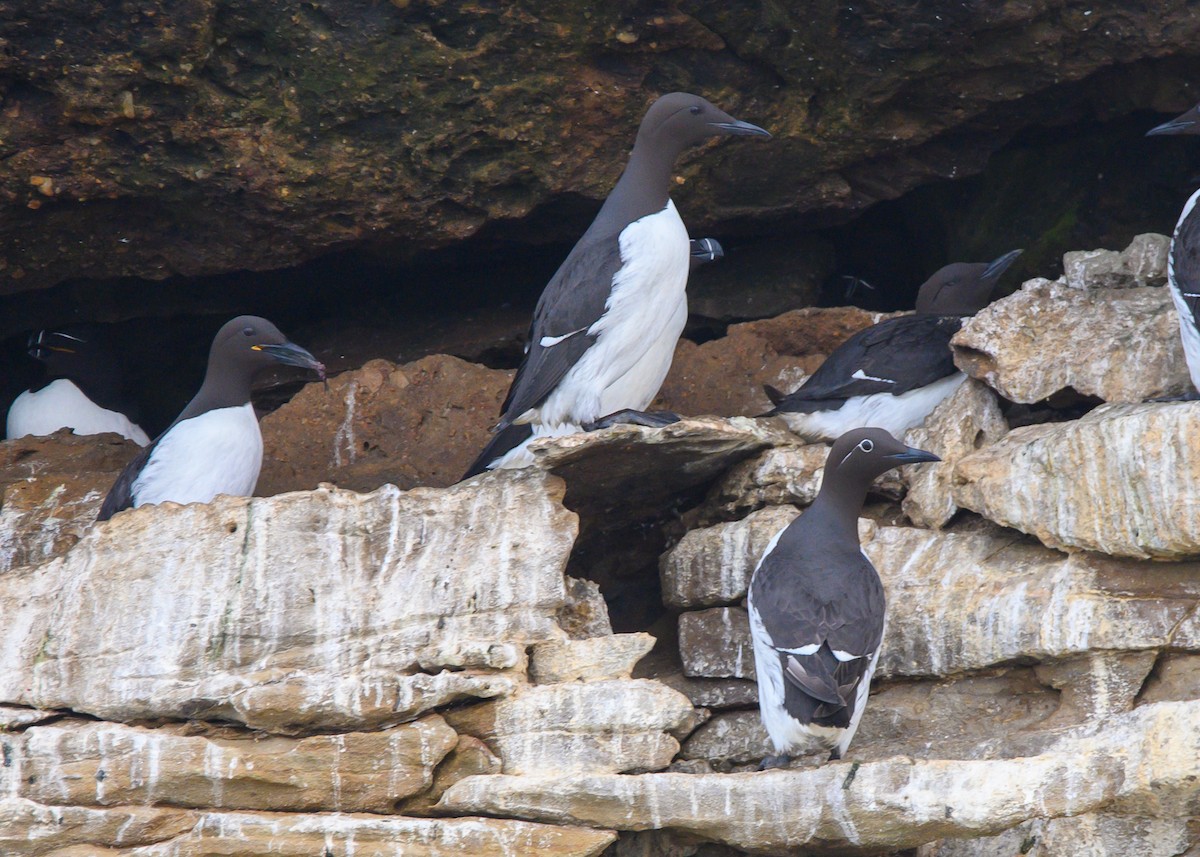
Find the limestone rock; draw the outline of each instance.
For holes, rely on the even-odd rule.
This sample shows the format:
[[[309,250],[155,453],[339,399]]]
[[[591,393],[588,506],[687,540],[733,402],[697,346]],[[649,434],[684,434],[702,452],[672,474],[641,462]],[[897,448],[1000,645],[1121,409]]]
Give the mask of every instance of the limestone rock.
[[[1188,392],[1191,387],[1178,330],[1177,318],[1168,290],[1161,288],[1077,289],[1060,282],[1037,279],[1025,283],[1021,290],[987,307],[966,322],[952,340],[956,364],[971,376],[985,382],[1010,401],[1033,404],[1068,389],[1109,402],[1131,402]]]
[[[653,647],[655,638],[645,632],[595,637],[581,640],[559,640],[540,643],[533,647],[530,665],[530,677],[535,683],[542,684],[576,681],[589,681],[630,678],[635,666]]]
[[[1063,855],[1086,855],[1090,857],[1162,857],[1168,855],[1195,857],[1195,838],[1187,819],[1148,817],[1136,814],[1102,812],[1083,814],[1072,818],[1034,819],[993,837],[947,840],[917,848],[916,857],[1008,857],[1019,854],[1023,857],[1059,857]]]
[[[455,857],[466,854],[482,857],[512,857],[515,853],[532,857],[595,857],[616,838],[614,832],[487,818],[426,819],[343,813],[331,814],[224,812],[188,813],[130,808],[93,811],[43,807],[10,799],[0,802],[0,820],[14,811],[20,814],[9,828],[0,823],[0,846],[11,829],[13,850],[6,849],[4,854],[55,857],[202,857],[269,854],[281,857],[311,857],[323,854],[402,854],[406,857]]]
[[[1025,427],[1014,431],[996,444],[962,458],[954,470],[953,501],[996,522],[1026,532],[1052,547],[1092,550],[1127,557],[1179,558],[1200,554],[1200,515],[1192,514],[1200,488],[1200,461],[1192,452],[1190,439],[1200,430],[1200,405],[1189,402],[1103,406],[1072,422]]]
[[[443,796],[443,809],[630,830],[665,829],[759,853],[790,854],[806,847],[894,850],[914,847],[940,838],[993,835],[1034,818],[1056,818],[1134,805],[1155,807],[1155,815],[1183,818],[1200,795],[1195,759],[1200,757],[1200,700],[1180,703],[1158,703],[1068,733],[1037,755],[1013,759],[980,761],[916,761],[902,757],[854,765],[834,762],[812,770],[740,774],[676,774],[472,777],[455,785]]]
[[[660,561],[660,574],[664,604],[675,609],[731,604],[745,597],[750,578],[767,545],[776,534],[800,515],[792,506],[776,506],[755,512],[738,521],[689,531]]]
[[[315,489],[320,483],[328,482],[350,490],[369,491],[389,482],[405,490],[417,486],[447,487],[457,481],[487,441],[489,427],[495,422],[513,373],[487,368],[445,355],[434,355],[400,367],[385,360],[372,360],[359,369],[337,375],[326,384],[310,383],[288,402],[262,419],[264,462],[256,494],[269,496],[287,491]]]
[[[790,504],[805,506],[812,502],[818,491],[829,446],[825,444],[801,444],[793,442],[771,448],[755,459],[743,462],[734,467],[719,481],[710,494],[708,503],[717,513],[730,517],[743,517],[746,513],[765,506],[779,506]]]
[[[1089,722],[1085,714],[1075,710],[1073,719],[1063,715],[1059,693],[1039,680],[1041,673],[1029,668],[1011,668],[995,674],[980,674],[941,681],[876,683],[847,758],[852,762],[877,761],[902,755],[922,759],[962,759],[1007,758],[1038,753],[1056,738],[1052,728],[1068,722]],[[773,751],[756,709],[718,713],[695,731],[684,744],[680,754],[684,759],[707,760],[723,766],[756,763]],[[807,767],[826,762],[827,753],[814,745],[792,765]],[[1122,698],[1131,704],[1132,695]]]
[[[679,648],[685,674],[692,677],[735,678],[747,679],[755,676],[753,650],[750,640],[749,618],[746,609],[739,607],[723,607],[684,613],[679,618]]]
[[[502,762],[480,739],[467,735],[460,735],[455,746],[439,765],[434,774],[433,784],[428,790],[400,802],[396,806],[396,810],[405,815],[426,815],[435,814],[435,808],[445,790],[455,783],[471,776],[501,774],[503,767]]]
[[[122,469],[139,451],[139,446],[114,434],[77,436],[65,429],[47,437],[28,437],[0,442],[0,575],[13,567],[41,562],[64,552],[77,542],[92,524],[103,498]]]
[[[942,461],[905,467],[901,474],[908,488],[902,503],[903,512],[918,526],[938,528],[945,525],[958,510],[951,493],[954,465],[963,456],[999,440],[1009,429],[1001,412],[995,394],[983,384],[973,379],[967,379],[927,417],[923,424],[909,430],[904,439],[908,445],[932,452],[940,457]]]
[[[1135,236],[1127,248],[1120,252],[1101,249],[1088,251],[1072,251],[1065,254],[1063,259],[1064,279],[1069,287],[1077,289],[1112,289],[1164,285],[1166,281],[1170,237],[1163,234],[1148,233]]]
[[[13,857],[36,857],[68,853],[72,856],[86,854],[97,854],[108,857],[107,847],[130,849],[170,840],[192,829],[200,817],[200,813],[172,808],[129,806],[106,809],[76,807],[44,806],[28,799],[6,796],[0,799],[0,852]],[[72,847],[86,847],[87,851],[66,851]]]
[[[401,492],[390,486],[365,496],[331,489],[267,499],[221,498],[208,505],[146,507],[121,514],[94,529],[64,557],[0,577],[0,603],[11,605],[0,633],[0,702],[86,712],[109,720],[219,718],[275,732],[375,728],[409,719],[449,701],[506,693],[523,672],[526,645],[563,636],[554,619],[565,600],[563,572],[574,534],[574,516],[560,506],[562,484],[553,477],[533,471],[494,474],[451,489]]]
[[[262,741],[188,735],[173,727],[148,729],[108,723],[69,721],[32,727],[17,735],[1,738],[6,766],[0,769],[0,782],[6,793],[46,804],[113,806],[162,803],[192,808],[309,811],[390,812],[397,801],[430,787],[435,767],[456,744],[458,736],[437,715],[384,731],[291,739],[277,737]]]
[[[458,731],[485,740],[502,761],[505,773],[613,772],[664,769],[678,750],[678,742],[666,733],[682,726],[693,713],[687,698],[657,681],[624,679],[532,686],[500,699],[445,713],[448,721]]]
[[[1200,565],[1193,563],[1168,564],[1114,559],[1091,553],[1063,555],[1010,531],[997,528],[941,533],[909,527],[878,526],[860,519],[860,535],[864,551],[881,576],[887,596],[889,615],[877,678],[942,676],[989,668],[1018,659],[1048,661],[1108,651],[1147,651],[1161,648],[1200,649],[1200,635],[1191,600],[1200,597]],[[720,676],[728,673],[751,648],[744,632],[710,626],[708,635],[701,634],[703,658]],[[1101,663],[1079,675],[1081,681],[1106,683],[1095,691],[1117,706],[1130,702],[1138,687],[1126,687],[1130,698],[1120,703],[1111,664]],[[711,578],[723,577],[723,564],[704,569]],[[749,566],[750,556],[734,562]],[[713,610],[696,616],[717,616]],[[1143,676],[1151,662],[1142,662]]]
[[[757,704],[757,692],[755,683],[750,680],[697,678],[686,676],[681,672],[675,674],[660,676],[659,680],[684,694],[696,708],[713,709],[722,709],[752,706]]]

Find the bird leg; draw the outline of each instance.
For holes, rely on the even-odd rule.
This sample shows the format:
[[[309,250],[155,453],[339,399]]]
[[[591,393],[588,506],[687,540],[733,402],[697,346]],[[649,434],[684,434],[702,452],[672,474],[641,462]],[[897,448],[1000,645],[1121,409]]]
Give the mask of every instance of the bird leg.
[[[761,762],[759,766],[760,771],[787,767],[791,760],[789,755],[785,754],[766,756]]]
[[[585,422],[582,426],[585,431],[593,431],[618,425],[634,425],[652,428],[659,428],[680,421],[683,417],[672,412],[666,411],[639,411],[631,409],[623,409],[590,422]]]

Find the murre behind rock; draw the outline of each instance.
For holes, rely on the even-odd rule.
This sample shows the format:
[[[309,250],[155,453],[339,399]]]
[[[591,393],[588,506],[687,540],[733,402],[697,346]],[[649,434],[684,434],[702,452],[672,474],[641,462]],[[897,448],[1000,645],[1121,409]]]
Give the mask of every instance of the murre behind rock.
[[[1178,315],[1182,344],[1192,383],[1200,392],[1200,296],[1200,211],[1195,210],[1200,193],[1199,188],[1186,201],[1173,232],[1168,257],[1168,284]],[[1152,128],[1146,135],[1200,135],[1200,104],[1175,118]],[[1193,393],[1180,398],[1191,399],[1200,398],[1200,393]]]
[[[931,453],[907,447],[881,428],[861,428],[845,434],[834,443],[826,460],[821,487],[812,505],[802,515],[778,532],[768,545],[751,578],[747,603],[754,651],[761,717],[777,755],[764,760],[762,768],[785,766],[791,754],[817,744],[831,751],[831,760],[845,754],[863,714],[884,631],[885,597],[879,576],[860,548],[858,518],[872,480],[887,471],[905,464],[940,460]]]
[[[123,388],[121,367],[98,327],[75,325],[52,330],[47,328],[30,335],[28,353],[44,365],[44,381],[20,394],[10,407],[7,417],[6,436],[10,439],[31,435],[45,436],[65,427],[80,435],[116,433],[145,447],[151,441],[144,430],[134,421],[135,411]]]
[[[535,309],[527,352],[508,393],[494,436],[463,478],[497,467],[518,467],[530,463],[521,438],[569,434],[618,411],[641,412],[653,400],[671,365],[674,349],[687,318],[686,286],[692,248],[685,226],[669,196],[673,164],[683,151],[712,137],[728,135],[770,137],[767,131],[732,117],[697,95],[673,92],[656,100],[642,120],[627,166],[590,227],[549,282]],[[532,427],[529,435],[510,429],[523,423]]]
[[[962,383],[966,376],[955,367],[949,341],[961,326],[962,320],[986,306],[997,281],[1022,251],[1014,250],[989,263],[953,263],[934,273],[919,289],[915,314],[887,320],[859,332],[835,349],[808,380],[788,396],[770,387],[763,388],[776,407],[765,415],[782,417],[793,431],[809,440],[832,440],[853,428],[873,425],[898,435],[924,421],[930,412]]]
[[[253,316],[240,316],[223,325],[211,345],[205,378],[201,388],[170,427],[124,469],[103,503],[97,520],[104,521],[123,509],[168,501],[179,503],[209,502],[219,494],[250,496],[255,488],[262,461],[262,438],[251,400],[251,384],[256,373],[278,363],[313,369],[324,379],[324,366],[306,350],[288,341],[269,320]]]

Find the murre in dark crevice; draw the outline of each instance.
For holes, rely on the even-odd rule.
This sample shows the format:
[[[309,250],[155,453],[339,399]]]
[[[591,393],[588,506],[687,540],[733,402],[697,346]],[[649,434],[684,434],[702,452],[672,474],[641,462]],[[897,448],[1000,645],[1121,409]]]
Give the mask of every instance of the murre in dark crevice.
[[[619,411],[640,412],[651,403],[669,369],[674,349],[687,318],[686,282],[695,248],[669,195],[673,165],[681,152],[710,138],[731,135],[770,137],[764,129],[735,119],[697,95],[673,93],[660,97],[645,114],[625,170],[597,216],[543,291],[535,310],[527,352],[507,395],[494,436],[463,478],[497,467],[523,466],[530,461],[521,438],[567,434]],[[512,430],[518,425],[530,425],[529,434]]]
[[[863,714],[886,623],[883,583],[860,547],[857,522],[872,481],[886,471],[910,463],[939,461],[933,454],[906,446],[880,428],[860,428],[845,434],[834,443],[827,457],[820,491],[810,507],[773,537],[754,571],[749,588],[748,611],[754,651],[761,718],[777,755],[764,759],[762,768],[785,766],[790,755],[816,744],[831,751],[831,760],[845,754]]]
[[[6,436],[10,439],[31,435],[45,436],[65,427],[80,435],[116,433],[145,447],[151,440],[136,422],[136,407],[123,388],[121,366],[100,328],[92,325],[74,325],[37,331],[29,338],[28,353],[44,365],[43,381],[21,393],[10,406],[7,417]]]
[[[222,325],[211,346],[205,378],[200,389],[172,425],[125,468],[103,502],[98,518],[102,522],[123,509],[168,501],[179,503],[209,502],[219,494],[248,496],[254,492],[262,462],[263,446],[258,421],[251,402],[251,384],[256,373],[278,363],[313,369],[324,379],[324,366],[306,350],[288,341],[269,320],[253,316],[240,316]]]
[[[853,428],[874,425],[898,435],[919,423],[966,378],[955,366],[949,341],[961,326],[963,317],[972,315],[988,303],[997,281],[1022,251],[1014,250],[989,263],[953,263],[934,273],[919,289],[915,314],[886,320],[859,332],[840,345],[795,392],[785,395],[771,387],[764,388],[775,406],[766,416],[780,415],[794,432],[809,440],[832,440]]]

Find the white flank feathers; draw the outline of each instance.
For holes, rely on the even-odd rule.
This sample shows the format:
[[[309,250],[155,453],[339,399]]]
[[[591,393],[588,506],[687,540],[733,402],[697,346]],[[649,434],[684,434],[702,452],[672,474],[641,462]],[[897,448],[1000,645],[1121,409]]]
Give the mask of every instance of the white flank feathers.
[[[779,413],[791,430],[807,439],[833,441],[851,429],[871,426],[883,428],[898,437],[911,427],[921,424],[940,402],[953,393],[966,377],[964,373],[957,372],[931,384],[897,395],[887,392],[849,398],[840,409],[810,413]]]
[[[29,435],[45,436],[65,427],[69,428],[77,435],[89,435],[105,433],[116,433],[143,446],[149,445],[150,440],[144,431],[123,414],[100,407],[86,396],[71,380],[59,378],[37,392],[25,391],[12,403],[7,418],[7,438],[12,439]]]
[[[261,434],[252,405],[248,403],[241,406],[215,409],[178,423],[162,437],[132,487],[133,506],[139,506],[170,501],[183,504],[196,502],[207,503],[220,494],[248,496],[253,493],[261,467],[263,447]]]
[[[622,267],[615,273],[604,313],[587,331],[597,340],[568,372],[536,412],[530,422],[550,425],[586,423],[623,408],[642,410],[654,399],[670,365],[674,349],[686,319],[686,285],[689,268],[690,248],[687,231],[672,201],[662,211],[646,216],[626,226],[618,238]]]
[[[1200,197],[1200,190],[1196,190],[1188,200],[1183,209],[1174,231],[1168,257],[1168,282],[1174,305],[1177,311],[1182,343],[1189,372],[1193,385],[1200,391],[1200,335],[1176,278],[1173,264],[1175,249],[1175,243],[1178,238],[1180,227],[1191,213]],[[1200,288],[1200,283],[1190,285],[1194,288]]]

